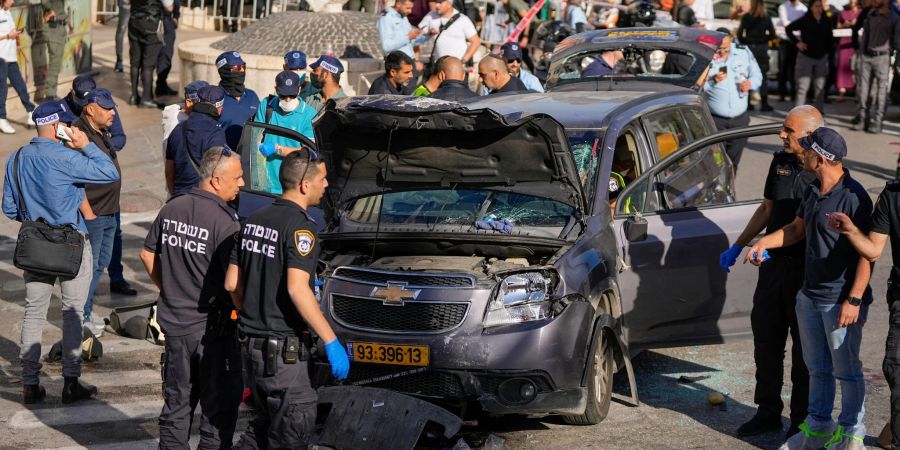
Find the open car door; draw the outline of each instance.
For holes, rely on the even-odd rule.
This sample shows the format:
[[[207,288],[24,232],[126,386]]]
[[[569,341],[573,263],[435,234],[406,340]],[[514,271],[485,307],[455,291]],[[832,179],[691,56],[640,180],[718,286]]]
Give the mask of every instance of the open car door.
[[[240,217],[247,217],[257,210],[272,203],[281,193],[280,183],[277,169],[280,165],[280,157],[275,155],[268,157],[264,156],[259,150],[259,145],[265,142],[292,147],[307,147],[317,152],[317,147],[313,141],[295,130],[263,123],[249,121],[244,126],[241,139],[236,151],[240,154],[244,176],[245,186],[241,189],[238,212]],[[322,212],[317,208],[310,208],[310,215],[322,226],[324,222]]]
[[[753,294],[758,274],[756,266],[738,263],[726,274],[719,265],[719,255],[737,239],[760,204],[759,200],[737,202],[736,198],[733,166],[720,144],[726,140],[778,134],[782,124],[776,123],[720,132],[695,141],[669,155],[645,172],[627,187],[617,199],[615,220],[621,248],[618,281],[622,299],[624,323],[631,348],[644,348],[719,342],[725,337],[749,333]]]
[[[578,34],[566,39],[555,48],[550,64],[545,87],[547,91],[568,90],[642,90],[639,86],[624,87],[622,83],[631,84],[645,82],[663,83],[692,89],[712,59],[725,34],[713,31],[685,27],[667,28],[648,27],[600,30]],[[589,67],[597,63],[603,52],[622,51],[622,59],[611,74],[601,75]]]

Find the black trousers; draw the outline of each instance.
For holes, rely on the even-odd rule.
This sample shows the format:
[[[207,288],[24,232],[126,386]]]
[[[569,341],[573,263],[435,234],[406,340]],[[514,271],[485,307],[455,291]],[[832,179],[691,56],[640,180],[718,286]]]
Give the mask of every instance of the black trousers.
[[[234,448],[239,449],[288,449],[305,448],[315,425],[317,396],[310,383],[306,360],[300,360],[293,364],[286,364],[282,358],[283,340],[279,341],[273,376],[266,376],[265,345],[266,338],[249,337],[242,345],[245,383],[251,390],[257,414],[250,422],[249,427]]]
[[[746,111],[742,114],[733,118],[727,118],[713,115],[714,122],[718,131],[748,126],[750,122],[749,112]],[[736,173],[745,145],[746,146],[748,139],[746,138],[728,140],[724,144],[725,150],[732,162]]]
[[[175,47],[177,23],[171,15],[164,14],[162,19],[164,32],[163,41],[163,45],[158,56],[156,68],[157,77],[156,86],[167,86],[167,78],[171,70]]]
[[[770,67],[770,59],[768,55],[768,43],[750,44],[749,47],[759,66],[762,76],[762,81],[759,90],[762,105],[768,105],[768,84],[767,77]]]
[[[215,337],[205,332],[198,332],[183,336],[166,336],[163,381],[164,406],[159,418],[160,438],[159,449],[189,449],[190,430],[196,406],[201,405],[200,443],[198,449],[226,449],[231,447],[243,389],[242,385],[240,363],[240,349],[234,336]]]
[[[804,273],[802,261],[784,256],[776,256],[760,266],[758,283],[754,294],[751,321],[754,340],[754,358],[756,366],[756,384],[754,401],[758,406],[758,413],[767,417],[780,419],[783,408],[781,394],[783,385],[785,349],[788,333],[792,339],[792,352],[790,418],[793,424],[800,424],[806,419],[809,393],[809,375],[803,356],[795,309],[796,295],[802,286]]]
[[[788,40],[782,40],[780,45],[779,58],[778,86],[780,95],[784,98],[793,98],[796,87],[794,71],[797,55],[797,48]],[[790,88],[787,87],[789,82]]]
[[[883,373],[891,391],[890,396],[891,413],[892,449],[896,450],[900,449],[900,301],[891,301],[891,289],[889,284],[888,298],[889,306],[889,328],[885,346],[885,356],[883,362]]]
[[[150,102],[153,98],[153,76],[162,44],[156,33],[158,22],[144,17],[137,18],[132,14],[129,23],[128,35],[129,41],[130,71],[132,95],[138,98],[138,82],[143,86],[143,95],[142,100]]]

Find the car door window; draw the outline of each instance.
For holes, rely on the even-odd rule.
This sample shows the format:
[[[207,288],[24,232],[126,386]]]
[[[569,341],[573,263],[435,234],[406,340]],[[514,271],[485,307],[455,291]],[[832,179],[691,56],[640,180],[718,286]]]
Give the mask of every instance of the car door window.
[[[277,126],[253,122],[248,122],[244,127],[240,143],[237,151],[241,156],[246,186],[243,190],[266,195],[276,196],[281,194],[281,187],[278,175],[282,158],[276,155],[265,156],[259,149],[261,143],[269,143],[291,148],[311,147],[312,142],[295,131]]]
[[[735,202],[734,182],[732,166],[724,151],[716,144],[687,154],[667,164],[659,173],[657,185],[662,198],[662,209],[667,210],[690,207],[700,207],[720,205]]]
[[[716,131],[708,122],[704,120],[702,112],[696,108],[684,108],[682,111],[689,130],[691,131],[692,140],[696,140],[702,137],[710,135]]]
[[[583,189],[589,203],[593,200],[594,194],[596,190],[597,174],[599,169],[600,157],[601,152],[600,147],[605,130],[600,129],[590,130],[571,129],[573,130],[567,130],[567,137],[569,141],[575,163]]]
[[[644,119],[645,128],[654,150],[656,161],[660,161],[678,149],[685,144],[689,142],[690,137],[683,119],[676,108],[663,111],[649,115]]]

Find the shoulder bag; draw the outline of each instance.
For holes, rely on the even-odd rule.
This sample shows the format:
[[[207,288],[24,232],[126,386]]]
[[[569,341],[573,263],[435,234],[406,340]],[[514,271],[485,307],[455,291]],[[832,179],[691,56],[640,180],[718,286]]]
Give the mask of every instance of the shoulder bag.
[[[19,215],[22,222],[18,235],[13,262],[15,267],[33,273],[69,278],[75,277],[79,272],[82,260],[84,244],[84,237],[80,231],[71,224],[57,226],[49,224],[42,217],[35,221],[30,220],[28,212],[24,199],[18,175],[20,149],[16,153],[14,160],[13,173],[14,182],[17,192]]]

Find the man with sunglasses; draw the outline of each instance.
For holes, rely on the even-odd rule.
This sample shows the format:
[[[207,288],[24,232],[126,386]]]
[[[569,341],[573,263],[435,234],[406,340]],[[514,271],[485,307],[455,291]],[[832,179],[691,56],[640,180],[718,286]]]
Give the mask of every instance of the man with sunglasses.
[[[307,212],[310,207],[318,205],[328,185],[325,165],[310,149],[289,154],[281,164],[280,177],[283,195],[273,203],[247,218],[232,254],[226,277],[226,285],[240,311],[239,334],[249,387],[256,406],[256,414],[247,430],[234,448],[305,448],[315,425],[317,396],[310,384],[307,362],[309,353],[301,337],[313,331],[323,342],[333,376],[338,380],[345,379],[349,371],[349,361],[345,350],[322,313],[314,293],[320,247],[317,235],[317,225]]]
[[[239,144],[245,122],[256,115],[260,100],[255,91],[245,87],[246,71],[246,64],[238,51],[228,51],[219,55],[216,59],[216,65],[220,80],[219,86],[225,91],[224,105],[219,120],[226,136],[226,142],[229,148],[236,149]]]
[[[312,121],[316,114],[316,109],[299,99],[300,87],[300,78],[295,72],[286,70],[276,75],[276,96],[268,96],[259,106],[254,121],[273,125],[297,131],[310,139],[314,140]],[[289,154],[300,149],[303,145],[295,140],[272,133],[265,133],[263,141],[258,147],[259,153],[254,155],[260,165],[265,165],[266,175],[264,179],[256,178],[260,185],[253,188],[278,195],[282,193],[279,178],[279,174],[283,158]]]
[[[160,211],[147,234],[140,257],[149,275],[161,292],[157,307],[158,322],[166,336],[163,370],[164,405],[159,418],[160,449],[188,448],[193,411],[199,402],[202,410],[200,448],[219,448],[221,443],[231,443],[242,393],[240,354],[236,339],[236,328],[229,316],[235,308],[228,293],[223,289],[225,272],[240,224],[236,212],[226,203],[235,199],[244,183],[239,156],[224,147],[214,147],[205,152],[199,165],[201,183],[188,192],[171,198]]]
[[[483,86],[490,90],[490,94],[511,93],[526,93],[528,90],[519,78],[511,76],[506,65],[506,61],[498,55],[491,54],[480,60],[478,68],[478,72]]]
[[[522,67],[523,53],[521,46],[517,43],[509,42],[503,45],[500,50],[500,55],[505,61],[510,75],[520,80],[529,91],[540,92],[544,92],[544,89],[539,79]]]

